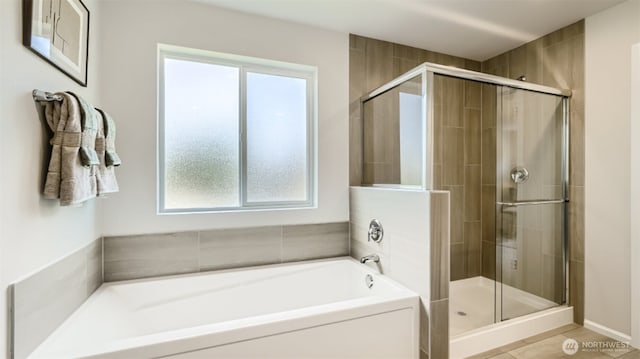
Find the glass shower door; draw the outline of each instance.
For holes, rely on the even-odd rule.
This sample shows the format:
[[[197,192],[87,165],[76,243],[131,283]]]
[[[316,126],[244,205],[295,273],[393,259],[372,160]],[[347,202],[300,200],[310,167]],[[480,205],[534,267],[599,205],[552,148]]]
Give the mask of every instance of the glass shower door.
[[[565,237],[564,218],[566,214],[566,125],[565,121],[566,105],[564,97],[506,87],[497,88],[497,148],[496,169],[497,173],[496,206],[496,318],[498,322],[549,308],[565,302]]]

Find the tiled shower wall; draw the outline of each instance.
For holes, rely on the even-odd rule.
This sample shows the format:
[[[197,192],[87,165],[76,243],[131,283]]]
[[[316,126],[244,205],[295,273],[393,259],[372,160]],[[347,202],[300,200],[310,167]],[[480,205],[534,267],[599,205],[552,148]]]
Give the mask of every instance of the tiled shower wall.
[[[368,38],[350,34],[349,72],[350,76],[349,82],[350,120],[350,185],[359,186],[362,182],[362,125],[363,121],[360,111],[360,97],[424,62],[429,62],[475,70],[480,70],[479,62],[384,41]]]
[[[363,126],[364,130],[363,135],[364,142],[363,183],[401,183],[400,138],[399,90],[394,89],[365,104],[365,110]]]
[[[529,82],[573,90],[570,105],[570,126],[569,211],[568,216],[569,254],[569,304],[574,307],[574,321],[582,325],[584,316],[584,147],[584,41],[585,37],[584,20],[571,25],[505,53],[483,62],[482,67],[483,72],[511,78],[516,78],[524,74]],[[496,236],[485,235],[485,228],[483,228],[483,244],[492,245],[489,241]],[[483,207],[485,196],[485,180],[483,172]],[[483,149],[488,147],[495,148],[491,143],[483,144]],[[483,250],[483,255],[491,256],[489,252]],[[483,271],[483,275],[488,276],[492,273]],[[491,137],[483,137],[483,141],[487,139],[491,141]],[[492,228],[486,228],[487,233],[491,232]],[[485,126],[483,121],[483,132]]]
[[[496,86],[487,84],[482,84],[482,93],[481,152],[481,246],[482,263],[481,275],[491,279],[495,279],[496,242],[495,213],[496,189],[496,146],[497,124],[496,118],[497,114],[497,97]]]
[[[481,105],[480,86],[475,83],[443,77],[439,77],[435,85],[436,102],[435,109],[441,114],[436,116],[440,121],[435,124],[435,147],[440,149],[436,156],[434,174],[436,184],[433,188],[451,191],[451,280],[460,279],[480,274],[482,265],[480,211],[480,111]],[[481,66],[479,62],[448,55],[350,34],[350,184],[358,187],[362,182],[362,131],[363,119],[361,115],[360,98],[365,94],[424,62],[430,62],[478,71]]]
[[[434,75],[434,109],[435,113],[434,132],[434,189],[449,191],[451,202],[450,226],[451,280],[463,279],[480,275],[482,270],[481,233],[481,203],[480,199],[481,179],[481,89],[480,83],[442,76]]]

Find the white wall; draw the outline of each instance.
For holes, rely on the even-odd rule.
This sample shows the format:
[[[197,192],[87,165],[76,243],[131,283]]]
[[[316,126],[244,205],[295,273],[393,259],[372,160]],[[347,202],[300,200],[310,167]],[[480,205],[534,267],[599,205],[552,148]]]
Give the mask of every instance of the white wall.
[[[0,301],[0,357],[7,351],[7,339],[6,289],[9,284],[83,246],[101,235],[98,220],[100,203],[92,201],[79,208],[59,207],[56,201],[43,200],[41,196],[47,145],[45,126],[39,119],[30,93],[35,88],[50,91],[71,90],[96,103],[98,98],[97,71],[100,61],[96,53],[98,29],[95,16],[91,17],[88,88],[83,88],[22,45],[22,0],[3,0],[0,19],[0,161],[2,165],[0,181],[0,286],[3,290]],[[96,0],[84,0],[85,4],[94,15],[97,11]]]
[[[226,10],[188,1],[146,1],[116,0],[101,3],[101,55],[102,65],[101,100],[117,121],[118,127],[117,147],[124,164],[119,168],[118,177],[121,191],[105,202],[104,235],[131,234],[259,225],[348,221],[348,35]],[[267,211],[181,215],[156,215],[156,200],[157,46],[158,42],[175,45],[318,66],[319,80],[319,142],[319,184],[318,209]]]
[[[631,76],[631,46],[640,40],[640,0],[629,0],[621,4],[586,19],[585,57],[586,61],[585,142],[586,148],[585,237],[585,325],[591,325],[613,334],[629,336],[630,331],[630,222],[639,218],[630,218],[630,124],[631,98],[630,94]]]

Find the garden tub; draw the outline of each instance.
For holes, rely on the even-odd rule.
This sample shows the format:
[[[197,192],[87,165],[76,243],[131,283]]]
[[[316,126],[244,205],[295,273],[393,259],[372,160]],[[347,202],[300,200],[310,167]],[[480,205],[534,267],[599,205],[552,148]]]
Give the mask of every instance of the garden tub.
[[[30,358],[254,358],[418,358],[418,312],[419,296],[354,259],[346,258],[282,264],[212,272],[105,283],[31,354]]]

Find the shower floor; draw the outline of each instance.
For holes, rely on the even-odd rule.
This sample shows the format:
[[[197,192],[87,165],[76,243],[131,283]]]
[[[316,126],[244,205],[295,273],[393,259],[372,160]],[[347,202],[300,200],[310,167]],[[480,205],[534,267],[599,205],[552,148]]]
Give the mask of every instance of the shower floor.
[[[534,312],[557,306],[559,305],[548,300],[507,285],[502,285],[502,298],[496,296],[495,281],[481,276],[464,279],[450,282],[449,311],[450,336],[454,337],[463,333],[489,325],[494,323],[494,310],[502,308],[505,319],[513,318]]]

